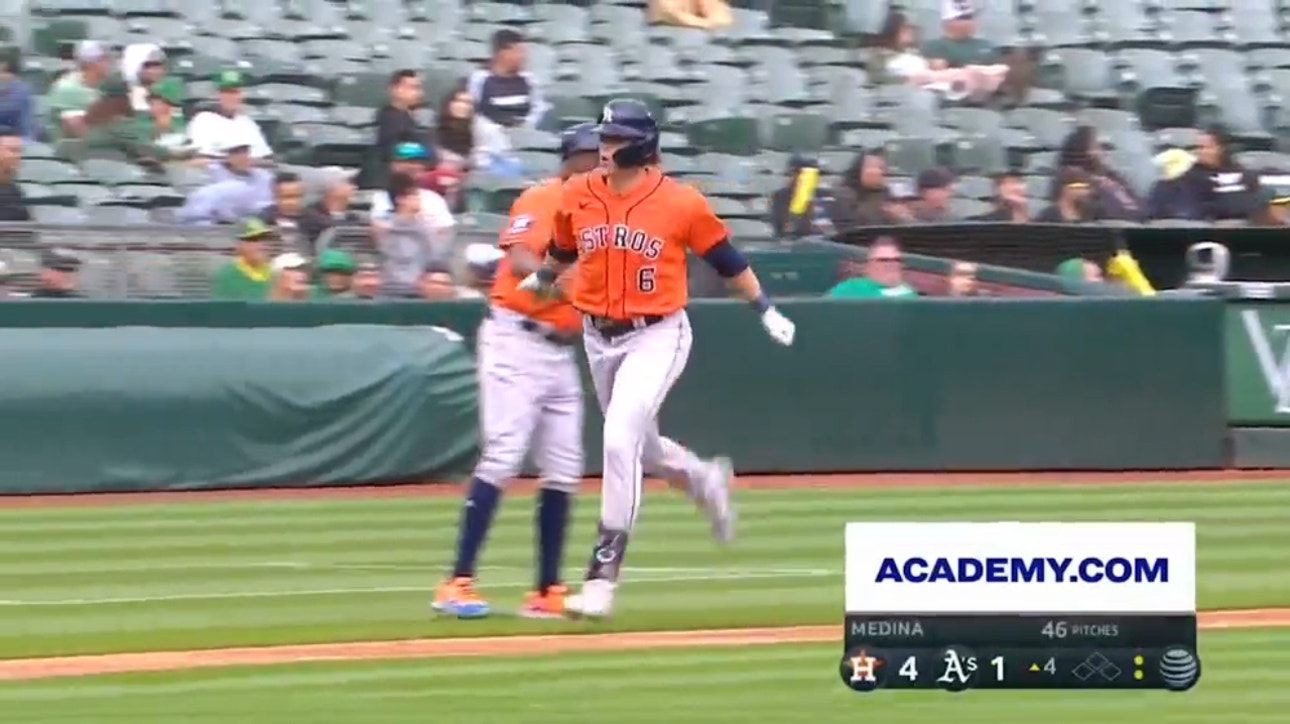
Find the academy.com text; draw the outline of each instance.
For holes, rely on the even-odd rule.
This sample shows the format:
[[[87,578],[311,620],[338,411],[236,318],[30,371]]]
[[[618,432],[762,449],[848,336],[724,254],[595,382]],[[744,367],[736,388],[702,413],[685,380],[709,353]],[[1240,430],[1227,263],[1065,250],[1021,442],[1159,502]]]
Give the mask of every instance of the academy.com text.
[[[1067,582],[1077,583],[1169,583],[1169,559],[1160,557],[1093,557],[1073,558],[1035,557],[960,557],[929,558],[917,557],[899,558],[887,557],[882,560],[874,583],[1036,583]]]

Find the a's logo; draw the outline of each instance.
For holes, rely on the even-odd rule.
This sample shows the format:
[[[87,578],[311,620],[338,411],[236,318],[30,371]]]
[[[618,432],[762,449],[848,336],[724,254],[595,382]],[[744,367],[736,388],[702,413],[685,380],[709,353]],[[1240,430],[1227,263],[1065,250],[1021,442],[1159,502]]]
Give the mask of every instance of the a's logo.
[[[1243,310],[1241,314],[1241,320],[1261,373],[1273,402],[1274,412],[1281,414],[1290,414],[1290,324],[1277,324],[1265,329],[1256,310]]]
[[[942,688],[949,691],[961,691],[971,686],[976,680],[978,673],[977,657],[964,647],[952,646],[942,650],[941,654],[942,670],[935,682]]]

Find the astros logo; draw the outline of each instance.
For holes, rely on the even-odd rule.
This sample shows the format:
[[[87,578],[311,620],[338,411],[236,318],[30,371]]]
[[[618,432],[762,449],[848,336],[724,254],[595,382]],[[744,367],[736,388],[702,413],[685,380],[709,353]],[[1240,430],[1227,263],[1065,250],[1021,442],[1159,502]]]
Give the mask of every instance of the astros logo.
[[[866,648],[854,648],[847,652],[841,659],[840,674],[843,681],[849,688],[859,692],[866,692],[875,690],[881,685],[882,669],[886,661],[880,653]]]

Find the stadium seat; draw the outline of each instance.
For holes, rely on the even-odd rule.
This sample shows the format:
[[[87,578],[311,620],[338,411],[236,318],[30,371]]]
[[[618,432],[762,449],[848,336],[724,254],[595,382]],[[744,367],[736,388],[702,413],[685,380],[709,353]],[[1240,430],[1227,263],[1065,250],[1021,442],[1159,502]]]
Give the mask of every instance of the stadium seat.
[[[747,155],[755,154],[760,147],[758,125],[756,119],[749,117],[719,117],[691,123],[686,127],[686,134],[690,145],[707,152]]]
[[[775,150],[812,154],[824,148],[830,142],[830,122],[828,118],[819,114],[805,113],[788,114],[783,112],[770,119],[768,133],[763,147]]]

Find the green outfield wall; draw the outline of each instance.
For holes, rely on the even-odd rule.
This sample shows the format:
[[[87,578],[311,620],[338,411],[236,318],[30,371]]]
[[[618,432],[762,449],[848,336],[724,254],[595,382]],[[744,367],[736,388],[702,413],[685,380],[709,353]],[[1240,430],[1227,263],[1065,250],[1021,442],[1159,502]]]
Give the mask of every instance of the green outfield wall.
[[[792,349],[774,346],[744,304],[703,300],[690,305],[696,340],[687,370],[668,399],[661,418],[662,430],[704,454],[731,453],[743,472],[820,472],[880,470],[1175,469],[1223,467],[1226,463],[1227,401],[1224,391],[1224,304],[1218,300],[1049,298],[1041,300],[785,300],[781,308],[798,323],[798,341]],[[6,492],[325,484],[443,478],[466,473],[477,451],[476,394],[470,350],[483,309],[481,302],[245,304],[216,302],[120,303],[30,301],[0,305],[0,371],[6,378]],[[588,393],[588,472],[600,471],[600,414]]]

